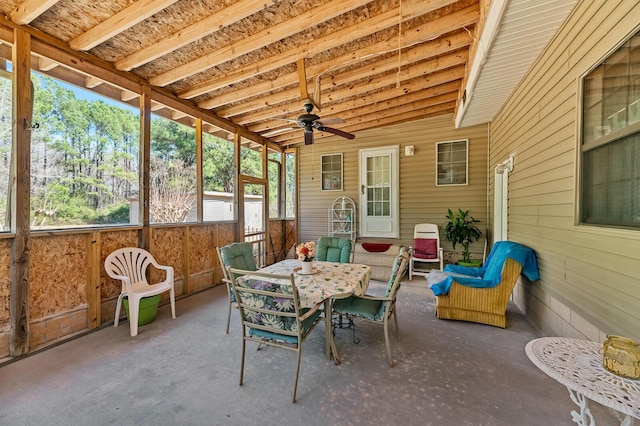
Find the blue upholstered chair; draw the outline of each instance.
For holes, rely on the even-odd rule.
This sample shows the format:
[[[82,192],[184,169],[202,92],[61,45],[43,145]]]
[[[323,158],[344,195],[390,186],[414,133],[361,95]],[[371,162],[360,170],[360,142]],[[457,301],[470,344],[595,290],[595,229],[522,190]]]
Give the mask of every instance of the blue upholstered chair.
[[[345,263],[350,263],[352,247],[352,242],[348,238],[326,237],[320,237],[317,245],[316,260],[323,261]]]
[[[292,402],[295,404],[300,364],[302,344],[311,331],[316,327],[320,320],[321,312],[317,306],[311,309],[300,307],[298,292],[295,283],[293,273],[286,275],[279,275],[229,268],[229,272],[233,285],[241,317],[243,327],[242,338],[242,354],[240,378],[240,386],[243,382],[246,342],[251,341],[290,350],[297,352],[297,361]]]
[[[226,329],[226,333],[229,334],[229,329],[231,310],[232,305],[236,302],[235,296],[232,285],[232,281],[228,275],[228,268],[231,267],[239,269],[254,271],[258,269],[256,265],[251,244],[247,242],[236,242],[220,248],[216,248],[224,277],[222,282],[226,282],[229,302],[227,322]]]
[[[333,305],[334,312],[348,317],[352,319],[356,318],[383,325],[384,331],[386,348],[390,367],[394,366],[390,348],[388,325],[390,318],[393,314],[396,332],[396,337],[399,341],[399,334],[396,310],[396,299],[400,286],[401,279],[405,272],[409,261],[409,251],[403,246],[393,263],[391,276],[388,282],[386,291],[383,297],[376,297],[367,295],[357,296],[352,296],[348,298],[336,300]]]

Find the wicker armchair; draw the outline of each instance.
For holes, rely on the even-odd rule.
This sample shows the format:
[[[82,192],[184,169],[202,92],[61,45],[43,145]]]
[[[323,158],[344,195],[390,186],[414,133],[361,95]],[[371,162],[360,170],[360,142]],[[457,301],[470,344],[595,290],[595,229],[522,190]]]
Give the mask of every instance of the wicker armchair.
[[[515,242],[502,241],[495,244],[483,268],[467,268],[448,264],[443,272],[433,271],[428,278],[428,282],[436,297],[436,315],[441,319],[461,320],[486,324],[503,328],[507,327],[506,312],[507,306],[513,289],[521,273],[534,282],[539,278],[536,258],[533,250]]]

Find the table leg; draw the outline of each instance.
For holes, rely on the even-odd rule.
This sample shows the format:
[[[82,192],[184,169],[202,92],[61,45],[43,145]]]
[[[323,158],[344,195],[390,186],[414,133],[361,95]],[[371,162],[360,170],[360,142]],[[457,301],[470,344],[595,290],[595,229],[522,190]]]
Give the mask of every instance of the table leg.
[[[596,424],[588,405],[588,399],[581,393],[573,390],[568,388],[570,396],[572,401],[580,407],[580,414],[574,410],[571,411],[572,419],[575,423],[581,426],[595,426]]]
[[[333,352],[334,361],[336,365],[340,363],[339,357],[333,336],[332,327],[332,302],[330,299],[326,299],[324,303],[325,327],[326,331],[325,340],[325,347],[326,357],[329,361],[331,357],[331,352]]]

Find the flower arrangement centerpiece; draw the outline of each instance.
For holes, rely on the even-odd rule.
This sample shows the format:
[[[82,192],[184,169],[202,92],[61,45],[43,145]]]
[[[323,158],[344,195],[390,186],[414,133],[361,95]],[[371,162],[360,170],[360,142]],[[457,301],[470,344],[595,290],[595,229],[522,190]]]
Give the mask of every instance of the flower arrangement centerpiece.
[[[296,247],[296,253],[300,261],[305,262],[312,262],[315,256],[316,246],[315,242],[311,241],[312,242],[308,242],[300,244]]]
[[[305,274],[310,274],[313,270],[312,266],[313,264],[312,262],[315,256],[316,248],[316,243],[312,241],[300,244],[296,248],[296,253],[298,258],[301,262],[301,272]]]

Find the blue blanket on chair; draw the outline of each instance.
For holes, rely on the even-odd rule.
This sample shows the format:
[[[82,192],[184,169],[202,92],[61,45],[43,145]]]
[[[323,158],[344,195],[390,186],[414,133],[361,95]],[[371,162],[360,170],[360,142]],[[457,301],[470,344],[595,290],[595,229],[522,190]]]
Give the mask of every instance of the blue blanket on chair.
[[[508,257],[522,264],[522,273],[531,281],[539,280],[539,275],[536,256],[534,250],[521,244],[510,241],[499,241],[494,244],[490,253],[483,266],[478,268],[455,265],[446,265],[444,271],[434,271],[430,272],[427,280],[430,287],[436,296],[447,294],[454,278],[456,282],[469,287],[485,288],[494,287],[500,283],[502,268]]]

